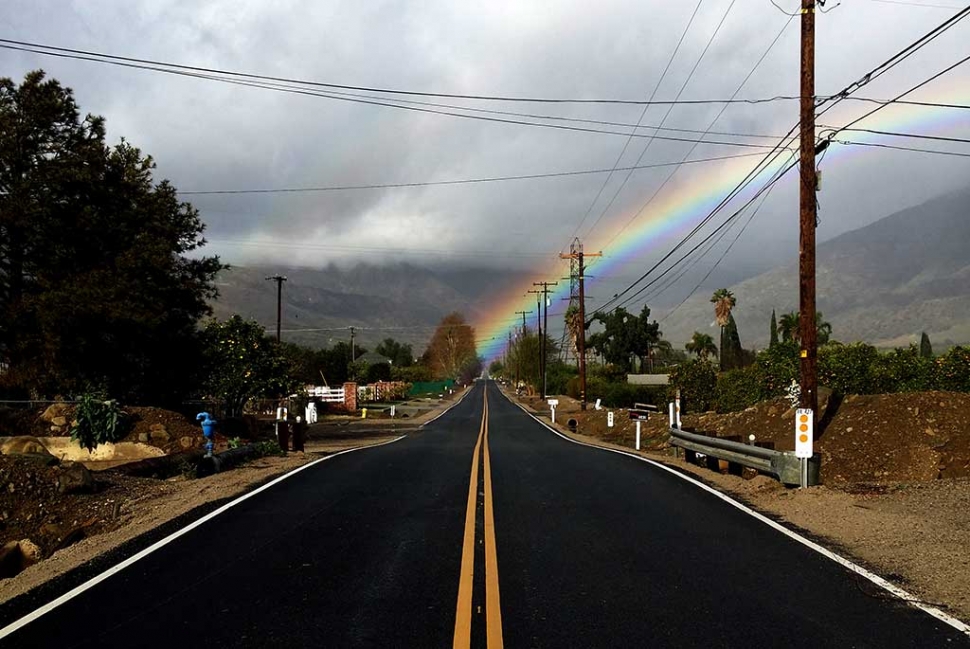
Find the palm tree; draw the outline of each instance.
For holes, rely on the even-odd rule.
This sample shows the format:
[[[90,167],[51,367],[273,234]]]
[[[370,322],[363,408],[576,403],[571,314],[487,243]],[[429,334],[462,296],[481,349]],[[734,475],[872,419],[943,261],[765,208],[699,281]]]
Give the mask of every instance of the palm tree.
[[[790,312],[781,316],[778,326],[784,342],[800,342],[801,337],[800,326],[800,318],[798,312]],[[832,327],[830,323],[824,320],[822,312],[816,311],[816,334],[817,344],[822,345],[829,343],[832,331]]]
[[[716,321],[720,329],[720,344],[722,356],[723,356],[725,349],[724,330],[730,319],[732,308],[736,305],[736,300],[732,292],[725,288],[722,288],[715,291],[710,300],[715,306],[715,315]]]
[[[799,317],[797,312],[790,312],[782,315],[778,322],[778,326],[783,342],[797,342],[800,340]]]
[[[685,350],[689,353],[696,354],[701,360],[717,354],[717,348],[712,337],[710,335],[695,331],[690,341],[685,346]]]

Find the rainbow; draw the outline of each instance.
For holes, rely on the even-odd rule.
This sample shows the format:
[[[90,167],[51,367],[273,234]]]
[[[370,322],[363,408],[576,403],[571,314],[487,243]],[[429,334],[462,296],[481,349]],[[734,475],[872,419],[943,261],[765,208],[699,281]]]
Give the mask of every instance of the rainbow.
[[[595,275],[603,277],[656,251],[666,249],[690,230],[720,202],[760,161],[760,157],[744,158],[705,164],[687,173],[681,168],[650,206],[631,223],[634,212],[621,213],[600,229],[603,233],[584,243],[586,252],[602,250],[604,256],[595,264]],[[487,302],[482,312],[490,314],[476,324],[479,354],[487,363],[501,357],[507,348],[509,332],[521,325],[521,319],[514,316],[515,311],[533,311],[528,324],[534,326],[536,297],[525,293],[532,285],[511,286]],[[932,135],[942,135],[963,126],[965,136],[968,122],[964,110],[909,106],[890,106],[858,124],[860,128],[894,131],[909,131]],[[842,164],[879,150],[867,147],[832,144],[821,167],[827,172],[836,164]],[[970,104],[970,83],[955,81],[949,90],[923,99],[939,103]],[[561,332],[563,300],[569,296],[569,282],[561,282],[550,293],[550,324]],[[881,137],[864,133],[845,133],[836,138],[867,142],[882,142],[907,146],[923,146],[925,142]],[[556,278],[563,276],[563,262],[557,258],[534,270],[535,278]],[[771,166],[762,171],[752,184],[756,189],[788,160],[784,154]],[[847,119],[824,116],[819,122],[841,124],[868,111],[872,107],[863,103],[861,111],[856,104]],[[750,188],[727,206],[722,215],[731,214],[755,190]],[[586,285],[593,285],[598,280],[591,278]],[[790,173],[785,181],[792,182]]]

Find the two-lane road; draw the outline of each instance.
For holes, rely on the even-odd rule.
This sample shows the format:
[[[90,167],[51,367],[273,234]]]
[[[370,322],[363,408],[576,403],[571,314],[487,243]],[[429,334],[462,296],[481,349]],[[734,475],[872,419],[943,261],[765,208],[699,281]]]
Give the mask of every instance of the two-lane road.
[[[393,444],[346,454],[317,463],[244,500],[56,606],[15,623],[5,606],[1,617],[0,647],[272,646],[393,647],[504,646],[514,647],[737,646],[937,647],[970,645],[969,637],[928,614],[897,601],[870,582],[681,477],[637,459],[569,443],[544,427],[502,396],[494,384],[480,381],[456,406],[416,434]]]

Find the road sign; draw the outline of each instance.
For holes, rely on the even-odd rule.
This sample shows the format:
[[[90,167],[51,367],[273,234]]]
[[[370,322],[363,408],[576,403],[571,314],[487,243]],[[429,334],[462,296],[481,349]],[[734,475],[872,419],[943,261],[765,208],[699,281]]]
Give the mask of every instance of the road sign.
[[[611,410],[607,414],[607,426],[611,428],[614,426],[614,414]]]
[[[811,458],[813,455],[813,438],[814,434],[813,427],[813,413],[812,409],[797,409],[795,419],[795,453],[797,458]]]
[[[549,399],[550,400],[547,400],[548,405],[549,405],[554,408],[555,407],[559,405],[559,400],[557,399]]]

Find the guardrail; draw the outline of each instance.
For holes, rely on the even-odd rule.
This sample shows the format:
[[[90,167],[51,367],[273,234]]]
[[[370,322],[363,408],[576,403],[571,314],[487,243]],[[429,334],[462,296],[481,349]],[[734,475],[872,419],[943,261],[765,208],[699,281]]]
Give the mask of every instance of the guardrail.
[[[795,456],[794,452],[780,451],[684,431],[677,428],[669,428],[671,444],[679,447],[692,454],[698,453],[758,470],[775,476],[781,482],[787,485],[801,485],[801,460]],[[807,460],[807,485],[819,485],[820,457],[816,455]]]

